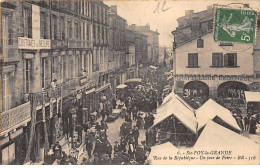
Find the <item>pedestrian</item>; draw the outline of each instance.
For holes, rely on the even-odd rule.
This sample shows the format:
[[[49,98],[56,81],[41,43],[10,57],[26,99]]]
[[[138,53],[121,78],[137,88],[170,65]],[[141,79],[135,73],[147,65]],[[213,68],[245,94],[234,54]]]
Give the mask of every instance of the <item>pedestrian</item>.
[[[111,160],[112,148],[112,147],[108,140],[106,140],[104,148],[104,153],[108,154],[108,155]]]
[[[245,131],[248,131],[249,129],[249,122],[250,124],[249,117],[247,116],[245,116],[244,119]]]
[[[113,142],[115,143],[114,148],[114,154],[117,154],[122,152],[121,148],[118,142],[118,141]]]
[[[137,121],[136,126],[139,128],[137,129],[141,129],[142,121],[142,117],[141,119],[140,113],[137,118]]]
[[[133,138],[130,138],[128,144],[128,154],[129,154],[131,159],[135,158],[134,157],[135,151],[135,143]]]
[[[139,146],[138,145],[139,131],[137,126],[134,126],[133,133],[133,135],[135,143],[135,147]]]
[[[147,113],[144,119],[144,129],[147,129],[149,124],[148,125],[149,119],[148,115]]]
[[[88,158],[91,158],[92,157],[91,153],[93,149],[93,144],[89,138],[87,138],[86,141],[86,148],[88,156]]]
[[[249,133],[252,134],[256,134],[256,119],[253,117],[252,116],[250,120],[250,124]]]
[[[123,152],[126,152],[127,139],[125,137],[121,137],[120,145]]]
[[[103,120],[101,120],[101,129],[104,130],[105,130],[105,133],[108,128],[107,123]]]
[[[102,141],[98,138],[96,140],[95,146],[94,153],[97,153],[99,157],[103,154],[104,147],[102,146],[104,146]]]
[[[136,120],[137,118],[137,108],[138,107],[134,106],[133,110],[132,114],[133,112],[133,120]]]

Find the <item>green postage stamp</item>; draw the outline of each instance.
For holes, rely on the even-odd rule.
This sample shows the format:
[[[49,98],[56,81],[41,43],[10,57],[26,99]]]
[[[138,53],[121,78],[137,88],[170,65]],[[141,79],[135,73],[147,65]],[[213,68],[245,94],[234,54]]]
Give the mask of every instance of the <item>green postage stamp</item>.
[[[243,43],[254,44],[256,35],[257,13],[257,11],[249,9],[237,9],[231,8],[217,7],[215,8],[214,27],[214,40],[218,42],[226,42]]]

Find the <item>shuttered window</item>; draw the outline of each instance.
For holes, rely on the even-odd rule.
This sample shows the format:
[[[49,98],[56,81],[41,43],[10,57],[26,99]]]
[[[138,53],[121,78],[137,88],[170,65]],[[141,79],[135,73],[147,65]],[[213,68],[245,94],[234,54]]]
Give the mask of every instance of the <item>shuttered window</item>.
[[[198,53],[189,53],[188,56],[188,67],[191,68],[198,68]]]
[[[212,67],[223,67],[223,53],[212,53]]]
[[[32,19],[31,10],[28,9],[30,8],[24,8],[23,11],[23,16],[24,32],[24,36],[30,38],[32,38]]]
[[[224,66],[227,67],[237,67],[237,53],[228,53],[224,55]]]

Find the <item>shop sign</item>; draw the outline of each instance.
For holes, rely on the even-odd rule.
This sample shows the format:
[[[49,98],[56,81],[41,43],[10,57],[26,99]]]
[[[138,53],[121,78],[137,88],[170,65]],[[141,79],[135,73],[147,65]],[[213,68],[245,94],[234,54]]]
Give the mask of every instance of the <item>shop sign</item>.
[[[18,37],[18,49],[27,49],[31,50],[42,49],[51,49],[51,40],[49,39],[35,39],[24,37]]]
[[[233,81],[250,81],[255,77],[252,75],[201,75],[185,74],[181,74],[179,75],[174,75],[175,79],[180,80],[216,80]]]
[[[2,112],[0,118],[1,123],[0,128],[3,135],[5,131],[6,132],[11,129],[14,129],[23,124],[26,124],[31,118],[31,111],[30,102],[25,103],[17,107],[11,109],[5,112]]]
[[[81,78],[79,81],[79,85],[81,86],[85,85],[88,81],[88,77],[83,77],[85,78]]]

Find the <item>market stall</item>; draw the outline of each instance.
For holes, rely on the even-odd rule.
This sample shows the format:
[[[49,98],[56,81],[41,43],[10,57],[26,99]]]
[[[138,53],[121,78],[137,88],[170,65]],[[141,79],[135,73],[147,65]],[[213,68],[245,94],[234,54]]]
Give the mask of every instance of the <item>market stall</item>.
[[[229,153],[225,155],[231,157],[236,158],[235,162],[237,164],[259,164],[258,159],[248,160],[245,162],[246,161],[242,159],[242,160],[237,158],[238,156],[243,156],[248,158],[250,156],[254,156],[255,158],[259,158],[259,145],[248,138],[234,132],[212,121],[209,121],[202,132],[198,138],[198,139],[194,146],[194,151],[202,150],[209,151],[222,151],[226,152],[231,151],[230,155]],[[234,159],[220,159],[217,163],[216,160],[212,159],[213,160],[207,160],[207,164],[234,164]]]
[[[241,129],[238,124],[235,118],[233,117],[231,112],[227,109],[217,103],[211,99],[210,99],[205,103],[200,107],[200,108],[195,111],[197,120],[198,122],[198,131],[202,129],[210,120],[212,120],[232,130],[237,132],[241,132]]]
[[[173,96],[169,101],[162,105],[157,109],[157,113],[155,116],[154,125],[149,129],[156,129],[158,134],[157,138],[159,142],[163,142],[170,141],[177,145],[184,146],[192,146],[194,143],[196,138],[197,128],[197,123],[196,118],[193,111],[191,110],[175,97]]]

